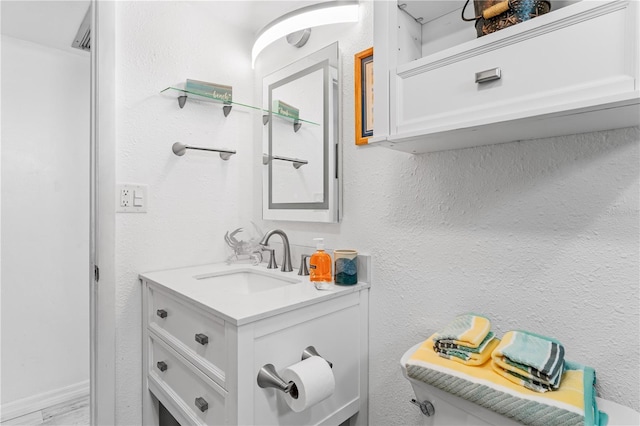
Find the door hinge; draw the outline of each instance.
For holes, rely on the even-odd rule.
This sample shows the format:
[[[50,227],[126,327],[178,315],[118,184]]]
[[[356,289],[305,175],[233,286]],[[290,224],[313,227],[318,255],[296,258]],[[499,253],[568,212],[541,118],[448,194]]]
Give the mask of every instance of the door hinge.
[[[94,265],[94,279],[97,283],[99,280],[100,275],[99,271],[99,267],[96,265]]]

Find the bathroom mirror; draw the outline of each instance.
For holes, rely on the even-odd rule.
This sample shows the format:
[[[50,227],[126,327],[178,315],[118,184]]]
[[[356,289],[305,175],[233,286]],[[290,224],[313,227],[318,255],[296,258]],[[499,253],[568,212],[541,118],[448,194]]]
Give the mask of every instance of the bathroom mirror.
[[[334,43],[265,77],[263,81],[263,107],[265,111],[263,118],[264,127],[263,134],[263,218],[269,220],[281,220],[319,222],[339,222],[339,176],[337,164],[338,148],[338,97],[339,91],[338,44]]]

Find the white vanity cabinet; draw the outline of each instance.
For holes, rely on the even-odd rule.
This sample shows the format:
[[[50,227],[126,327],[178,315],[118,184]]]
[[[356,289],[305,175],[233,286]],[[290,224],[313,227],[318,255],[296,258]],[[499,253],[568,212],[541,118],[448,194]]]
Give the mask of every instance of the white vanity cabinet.
[[[374,2],[375,131],[370,143],[408,152],[419,153],[579,133],[640,125],[640,100],[638,55],[640,47],[638,24],[640,9],[637,1],[615,0],[605,1],[552,2],[552,12],[476,39],[473,23],[460,21],[460,9],[464,2],[411,1],[406,3],[406,13],[393,2]],[[496,79],[476,83],[476,74],[485,72]],[[412,18],[423,17],[422,24]],[[453,10],[441,10],[442,4]],[[466,14],[473,15],[473,6]]]
[[[143,292],[143,425],[157,425],[159,421],[159,401],[181,425],[338,425],[350,419],[351,424],[367,425],[368,359],[368,282],[321,292],[307,278],[275,270],[268,273],[296,278],[300,281],[282,288],[249,294],[237,294],[227,291],[217,295],[207,281],[194,279],[210,271],[233,269],[233,265],[206,265],[197,267],[141,275]],[[257,374],[265,364],[273,364],[278,372],[302,360],[302,351],[312,345],[321,356],[332,363],[336,389],[329,398],[298,413],[291,410],[285,402],[283,392],[274,388],[260,388],[257,384]],[[258,265],[259,270],[265,274],[266,268]]]

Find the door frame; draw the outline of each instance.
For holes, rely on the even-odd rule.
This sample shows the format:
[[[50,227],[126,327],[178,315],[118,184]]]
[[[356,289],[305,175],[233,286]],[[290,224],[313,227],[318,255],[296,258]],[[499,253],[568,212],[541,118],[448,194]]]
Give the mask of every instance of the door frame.
[[[90,416],[92,425],[116,425],[115,403],[116,387],[115,362],[115,209],[113,204],[115,197],[115,116],[115,15],[116,2],[105,0],[91,0],[91,86],[90,175],[90,367]]]

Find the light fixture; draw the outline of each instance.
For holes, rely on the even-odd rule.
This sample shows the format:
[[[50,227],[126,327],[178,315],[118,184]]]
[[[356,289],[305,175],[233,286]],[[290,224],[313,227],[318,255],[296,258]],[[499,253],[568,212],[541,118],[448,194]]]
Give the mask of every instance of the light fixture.
[[[306,28],[306,29],[294,32],[287,35],[286,39],[289,44],[298,48],[303,47],[307,42],[310,36],[311,30],[310,28]]]
[[[350,0],[346,1],[329,1],[301,8],[288,13],[271,22],[267,25],[259,32],[252,49],[252,69],[255,65],[255,62],[257,57],[262,50],[275,41],[292,33],[316,26],[339,23],[353,22],[357,22],[359,18],[359,4],[358,0]]]

